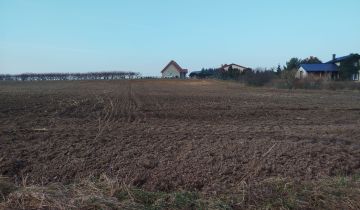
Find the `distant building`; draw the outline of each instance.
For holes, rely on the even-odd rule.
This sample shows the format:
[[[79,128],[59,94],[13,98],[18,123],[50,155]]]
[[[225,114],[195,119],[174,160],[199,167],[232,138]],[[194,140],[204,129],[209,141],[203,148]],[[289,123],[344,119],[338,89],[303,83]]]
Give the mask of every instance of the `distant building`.
[[[339,79],[339,74],[340,68],[343,64],[345,62],[349,61],[353,62],[354,67],[358,67],[358,72],[352,75],[350,79],[355,81],[359,81],[360,69],[360,55],[356,54],[352,54],[345,56],[336,58],[336,56],[334,53],[333,58],[333,59],[325,63],[315,64],[301,64],[296,74],[296,78],[302,79],[310,76],[318,78],[329,79]]]
[[[229,69],[237,70],[241,72],[242,72],[245,70],[249,70],[252,68],[245,67],[237,64],[231,63],[233,64],[229,64],[221,65],[221,67],[217,68],[204,69],[200,71],[195,71],[191,72],[189,76],[192,78],[204,79],[205,78],[211,78],[215,76],[216,74],[219,75],[220,75],[225,72],[229,71]]]
[[[189,70],[181,68],[176,62],[172,60],[167,64],[161,72],[162,74],[162,78],[179,78],[183,79],[186,78],[186,73],[187,75],[188,71]]]
[[[219,69],[221,70],[228,71],[231,66],[232,69],[236,69],[240,71],[241,72],[247,69],[250,69],[248,68],[237,64],[231,63],[233,64],[228,64],[222,65]]]
[[[339,75],[338,70],[338,66],[334,64],[330,63],[323,63],[319,64],[301,64],[299,69],[296,74],[296,77],[300,79],[302,79],[311,76],[319,78],[330,79],[338,79]]]
[[[215,73],[216,73],[216,69],[204,69],[200,71],[194,71],[189,74],[190,79],[191,78],[202,79],[214,77]]]

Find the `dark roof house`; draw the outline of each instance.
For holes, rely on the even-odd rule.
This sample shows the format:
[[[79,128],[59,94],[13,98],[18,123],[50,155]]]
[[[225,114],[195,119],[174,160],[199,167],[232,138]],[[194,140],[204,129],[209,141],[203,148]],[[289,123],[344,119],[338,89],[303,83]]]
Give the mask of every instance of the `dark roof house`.
[[[339,79],[340,77],[340,73],[339,75],[340,68],[344,63],[349,61],[349,62],[353,63],[353,65],[359,69],[358,73],[352,74],[350,79],[353,80],[359,80],[360,70],[360,55],[356,54],[351,54],[346,56],[338,57],[338,59],[334,53],[333,55],[333,59],[325,63],[315,64],[301,64],[296,74],[297,79],[298,78],[304,78],[310,76],[314,76],[322,78],[335,79]]]
[[[300,67],[301,68],[308,72],[337,72],[338,70],[338,66],[332,63],[323,63],[321,64],[301,64]]]
[[[233,69],[239,69],[237,70],[242,71],[246,69],[250,69],[249,68],[233,63],[231,64],[227,64],[223,65],[219,68],[220,70],[229,71],[227,70],[231,67]]]
[[[348,59],[350,59],[355,55],[356,57],[356,54],[350,54],[346,56],[338,57],[336,57],[336,54],[333,54],[333,59],[325,63],[333,63],[333,64],[342,62]]]

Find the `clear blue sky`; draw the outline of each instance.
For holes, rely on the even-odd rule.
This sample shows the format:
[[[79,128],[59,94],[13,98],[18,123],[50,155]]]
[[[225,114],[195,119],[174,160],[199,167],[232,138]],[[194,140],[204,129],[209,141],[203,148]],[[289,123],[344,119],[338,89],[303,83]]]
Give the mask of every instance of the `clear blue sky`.
[[[181,66],[192,71],[207,67],[216,67],[225,63],[236,63],[254,68],[259,67],[275,67],[278,63],[282,65],[291,57],[305,58],[311,55],[317,56],[324,61],[329,60],[332,54],[346,55],[352,52],[360,54],[360,0],[354,0],[261,0],[120,0],[0,0],[0,73],[43,72],[81,72],[107,70],[128,70],[140,72],[144,75],[160,75],[160,70],[172,59],[176,60]]]

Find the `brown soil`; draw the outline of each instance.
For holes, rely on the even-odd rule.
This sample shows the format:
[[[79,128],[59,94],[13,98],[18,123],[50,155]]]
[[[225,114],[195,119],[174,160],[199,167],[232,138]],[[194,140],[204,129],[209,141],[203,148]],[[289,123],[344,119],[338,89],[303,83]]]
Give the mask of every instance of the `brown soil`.
[[[0,174],[18,180],[27,177],[28,181],[39,183],[61,182],[66,183],[86,177],[107,174],[147,190],[173,191],[181,189],[201,191],[205,193],[234,192],[244,183],[255,182],[273,177],[284,177],[296,180],[313,180],[329,176],[350,175],[360,172],[360,94],[356,92],[315,91],[248,88],[238,84],[215,81],[176,81],[158,80],[134,81],[103,81],[27,82],[20,83],[6,82],[0,83]]]

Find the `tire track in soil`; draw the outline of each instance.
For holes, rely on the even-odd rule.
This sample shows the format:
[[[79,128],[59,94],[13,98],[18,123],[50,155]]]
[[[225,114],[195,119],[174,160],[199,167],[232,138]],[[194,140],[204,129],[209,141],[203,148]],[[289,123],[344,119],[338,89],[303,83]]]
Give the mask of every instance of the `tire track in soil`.
[[[153,120],[154,118],[157,120],[161,119],[162,124],[160,125],[155,124],[151,126],[153,130],[160,131],[163,126],[161,125],[166,125],[168,121],[168,112],[164,110],[166,110],[166,100],[160,100],[158,99],[163,99],[163,95],[161,95],[158,97],[155,96],[159,96],[159,93],[146,83],[141,83],[141,85],[138,90],[142,94],[135,94],[135,98],[137,98],[141,102],[139,106],[139,110],[142,114],[144,116],[143,119],[149,120]]]
[[[127,110],[127,101],[121,100],[119,99],[124,99],[125,97],[124,96],[125,92],[123,87],[120,84],[115,87],[115,92],[111,94],[106,94],[106,97],[102,96],[94,95],[97,99],[98,103],[96,103],[104,106],[101,113],[100,112],[100,116],[98,116],[98,120],[97,124],[98,132],[94,140],[97,140],[103,133],[106,129],[110,130],[117,126],[117,122],[119,117],[122,118],[121,114],[124,114],[124,110]],[[125,102],[126,103],[121,103],[121,101]],[[124,115],[127,116],[127,114]]]
[[[145,107],[146,105],[144,104],[144,100],[145,99],[141,98],[140,93],[143,94],[144,94],[147,92],[142,82],[140,86],[138,83],[131,83],[130,99],[135,108],[133,111],[134,111],[133,115],[135,116],[134,123],[141,123],[146,121],[147,117],[147,116],[146,112],[143,112],[144,105]]]
[[[127,122],[130,123],[136,123],[142,119],[140,118],[144,118],[139,112],[139,100],[136,95],[135,91],[136,91],[134,86],[133,81],[130,80],[128,84],[127,100],[128,102],[128,117]]]
[[[127,93],[126,103],[127,101],[127,118],[126,122],[131,123],[134,121],[135,117],[133,115],[135,107],[136,109],[136,104],[134,104],[132,97],[132,87],[133,89],[131,81],[128,81],[127,91],[126,95]]]
[[[97,140],[103,133],[107,128],[109,129],[113,123],[113,118],[115,107],[115,105],[112,99],[110,97],[107,101],[102,98],[105,102],[108,101],[105,105],[103,109],[104,115],[102,118],[101,114],[98,119],[98,131],[94,139],[95,140]]]
[[[128,106],[129,108],[128,91],[128,81],[126,81],[123,88],[118,88],[123,90],[122,94],[120,94],[118,93],[119,100],[121,100],[121,103],[119,104],[121,116],[120,117],[120,122],[124,122],[123,123],[127,122],[129,117],[128,118],[129,113]]]

